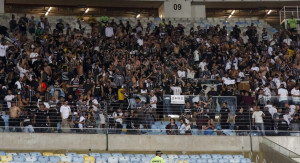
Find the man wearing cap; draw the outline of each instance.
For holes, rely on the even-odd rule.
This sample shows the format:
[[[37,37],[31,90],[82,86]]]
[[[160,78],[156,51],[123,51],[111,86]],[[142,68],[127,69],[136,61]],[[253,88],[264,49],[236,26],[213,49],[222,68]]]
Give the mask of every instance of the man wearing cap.
[[[161,156],[163,153],[159,150],[157,151],[156,152],[156,156],[155,157],[151,159],[150,163],[165,163],[165,162],[163,158]]]

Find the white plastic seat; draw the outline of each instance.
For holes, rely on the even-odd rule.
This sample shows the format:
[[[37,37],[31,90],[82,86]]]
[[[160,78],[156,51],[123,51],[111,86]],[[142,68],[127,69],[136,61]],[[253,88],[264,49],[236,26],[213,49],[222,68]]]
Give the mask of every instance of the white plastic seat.
[[[108,162],[111,163],[118,163],[118,158],[116,157],[108,157]]]
[[[139,157],[131,157],[130,160],[132,162],[136,161],[134,162],[140,162],[141,160],[141,158]]]
[[[121,156],[123,157],[119,157],[119,162],[123,161],[124,162],[130,162],[130,161],[129,157],[127,157]]]
[[[167,158],[163,160],[165,160],[165,163],[173,163],[173,159],[171,158]]]
[[[34,156],[28,156],[26,157],[25,158],[26,162],[32,162],[37,161],[37,158]]]
[[[72,162],[72,157],[70,156],[61,156],[61,161],[64,162]]]
[[[6,155],[13,156],[17,156],[19,154],[15,153],[6,153]]]

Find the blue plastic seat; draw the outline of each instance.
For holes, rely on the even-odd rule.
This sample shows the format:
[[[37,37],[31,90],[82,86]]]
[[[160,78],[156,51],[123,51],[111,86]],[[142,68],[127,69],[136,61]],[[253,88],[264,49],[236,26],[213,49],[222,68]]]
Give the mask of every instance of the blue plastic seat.
[[[141,159],[142,163],[148,162],[148,163],[152,160],[151,159],[150,157],[144,157],[143,159],[142,157],[142,161]]]
[[[233,158],[237,158],[241,159],[245,157],[242,155],[233,155]]]
[[[219,159],[215,158],[211,159],[207,159],[207,163],[218,163],[219,161]]]
[[[131,157],[130,160],[132,162],[140,162],[141,160],[141,158],[139,157]]]
[[[114,157],[121,157],[124,156],[120,153],[112,153],[111,155]]]
[[[49,156],[50,163],[51,162],[59,162],[60,161],[60,157],[58,156]]]
[[[205,158],[199,158],[197,161],[197,163],[207,163],[207,159]]]
[[[136,156],[133,154],[123,154],[123,157],[128,157],[128,158]]]
[[[46,156],[39,156],[37,160],[40,162],[48,162],[49,160],[50,159]]]
[[[240,163],[240,158],[232,158],[234,159],[229,159],[229,162],[232,163]]]
[[[111,157],[111,154],[109,153],[100,153],[101,157],[107,157],[105,158]]]
[[[84,162],[84,158],[81,156],[73,156],[72,158],[72,162],[74,162],[79,163]]]
[[[185,160],[185,159],[189,159],[189,156],[187,155],[178,155],[178,158]]]
[[[201,157],[198,155],[190,155],[190,159],[191,158],[199,159]]]
[[[6,152],[2,151],[0,151],[0,157],[2,155],[6,155]]]
[[[30,156],[38,157],[43,155],[39,152],[30,152]]]
[[[251,163],[251,160],[248,158],[243,158],[239,161],[242,163]]]
[[[189,161],[187,162],[190,163],[197,163],[197,159],[193,159],[189,158],[185,160]]]
[[[107,158],[105,157],[101,157],[97,156],[99,157],[95,157],[96,162],[107,162]]]
[[[219,159],[219,163],[229,163],[229,160],[227,159]]]
[[[19,156],[13,156],[14,163],[15,162],[25,162],[26,160],[24,156],[23,156],[17,155]]]
[[[143,154],[135,154],[134,157],[142,158],[146,156]]]
[[[97,158],[95,157],[100,157],[101,156],[100,153],[91,153],[89,155],[94,157]]]
[[[206,159],[212,158],[211,157],[211,155],[207,154],[201,154],[200,157]]]
[[[66,156],[75,157],[73,156],[78,156],[78,154],[74,152],[68,152],[67,151]]]
[[[164,159],[168,158],[169,157],[165,154],[163,154],[160,156]]]
[[[18,155],[21,156],[28,157],[32,156],[28,153],[19,153]]]
[[[156,156],[155,154],[146,154],[145,157],[149,157],[152,158]]]
[[[222,159],[224,157],[222,155],[218,154],[212,154],[211,157],[215,159]]]
[[[232,159],[234,157],[231,155],[223,155],[223,158],[226,159]]]

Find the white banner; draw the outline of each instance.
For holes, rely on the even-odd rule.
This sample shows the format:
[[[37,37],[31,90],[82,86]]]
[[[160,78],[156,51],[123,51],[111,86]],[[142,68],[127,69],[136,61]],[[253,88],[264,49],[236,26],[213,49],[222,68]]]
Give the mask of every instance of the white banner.
[[[182,95],[171,95],[171,104],[185,104],[185,97]]]

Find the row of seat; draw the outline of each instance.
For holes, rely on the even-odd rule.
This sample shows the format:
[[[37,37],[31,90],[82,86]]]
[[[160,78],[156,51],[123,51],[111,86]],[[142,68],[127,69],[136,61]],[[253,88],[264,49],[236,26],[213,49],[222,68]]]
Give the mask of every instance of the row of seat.
[[[151,159],[156,156],[153,154],[133,154],[111,153],[96,153],[82,154],[78,154],[74,152],[68,152],[65,154],[55,154],[52,152],[47,152],[39,153],[41,152],[19,153],[7,153],[3,151],[0,151],[0,156],[1,162],[57,162],[74,162],[79,163],[83,162],[85,163],[89,162],[106,163],[138,163],[142,162],[149,163]],[[251,163],[251,160],[241,155],[224,155],[216,154],[208,155],[210,154],[190,155],[163,154],[161,158],[164,158],[167,163],[176,163],[182,161],[184,162],[195,163]]]

